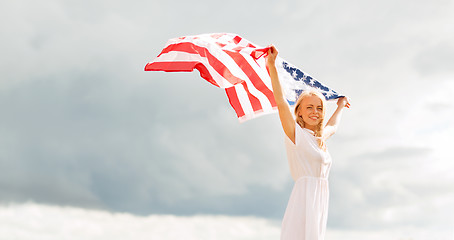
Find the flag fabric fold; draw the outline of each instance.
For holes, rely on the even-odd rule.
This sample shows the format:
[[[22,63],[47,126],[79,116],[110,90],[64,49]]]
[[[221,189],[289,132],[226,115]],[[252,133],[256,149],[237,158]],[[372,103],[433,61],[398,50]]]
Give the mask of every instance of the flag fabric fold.
[[[276,112],[277,108],[272,90],[270,77],[266,68],[265,56],[270,47],[262,48],[235,34],[227,33],[214,33],[180,37],[169,40],[163,50],[153,61],[146,64],[145,71],[190,72],[196,69],[200,72],[201,77],[217,87],[225,89],[230,103],[235,111],[240,122],[254,118],[264,114]],[[301,92],[309,88],[316,88],[329,100],[339,98],[339,94],[279,57],[276,60],[276,66],[284,94],[289,104],[293,105]]]

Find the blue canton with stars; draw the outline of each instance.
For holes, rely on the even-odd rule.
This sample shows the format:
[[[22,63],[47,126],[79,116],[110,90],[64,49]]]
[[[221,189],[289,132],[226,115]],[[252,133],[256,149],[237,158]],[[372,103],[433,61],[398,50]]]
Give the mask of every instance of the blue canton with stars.
[[[283,68],[284,68],[287,72],[295,81],[302,82],[308,87],[310,88],[314,88],[318,90],[325,96],[326,100],[331,100],[336,99],[343,96],[340,95],[335,91],[322,84],[318,81],[310,76],[307,75],[299,69],[295,67],[284,61],[282,63]],[[295,92],[296,96],[296,99],[304,90],[305,89],[298,88],[296,89],[291,89]],[[288,101],[290,105],[294,105],[296,101],[286,100]]]

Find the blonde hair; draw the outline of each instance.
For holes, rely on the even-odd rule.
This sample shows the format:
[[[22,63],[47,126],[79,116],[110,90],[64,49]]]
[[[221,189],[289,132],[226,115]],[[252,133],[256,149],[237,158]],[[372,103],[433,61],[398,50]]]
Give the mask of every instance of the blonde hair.
[[[296,102],[294,112],[296,119],[296,121],[301,128],[305,128],[305,123],[303,119],[298,113],[303,99],[309,96],[314,96],[318,97],[321,101],[322,105],[322,110],[321,119],[320,123],[316,126],[316,131],[315,129],[314,134],[317,139],[318,144],[321,149],[326,150],[325,141],[322,137],[323,133],[324,123],[325,112],[326,100],[322,93],[314,89],[311,89],[303,91]]]

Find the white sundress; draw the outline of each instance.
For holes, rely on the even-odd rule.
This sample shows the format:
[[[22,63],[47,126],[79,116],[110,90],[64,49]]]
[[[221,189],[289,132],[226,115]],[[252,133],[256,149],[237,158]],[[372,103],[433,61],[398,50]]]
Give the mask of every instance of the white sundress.
[[[295,182],[294,186],[289,199],[282,223],[281,234],[281,240],[323,240],[325,235],[328,212],[329,194],[328,177],[331,165],[331,158],[329,153],[320,149],[313,131],[301,127],[295,123],[295,144],[286,136],[285,141],[289,166],[291,175]]]

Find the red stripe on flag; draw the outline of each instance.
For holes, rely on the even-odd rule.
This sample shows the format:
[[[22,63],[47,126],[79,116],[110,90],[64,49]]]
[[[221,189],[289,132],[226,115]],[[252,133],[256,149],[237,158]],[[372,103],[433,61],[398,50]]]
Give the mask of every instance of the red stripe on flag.
[[[194,68],[198,70],[200,73],[201,77],[205,79],[212,84],[218,87],[220,86],[213,80],[213,79],[207,68],[202,64],[198,62],[150,62],[152,63],[148,63],[145,67],[145,71],[154,71],[177,72],[189,72],[193,71]]]
[[[273,92],[266,86],[262,80],[255,71],[250,65],[244,57],[244,56],[239,53],[224,50],[237,64],[248,77],[255,88],[261,92],[266,96],[270,103],[272,107],[276,107],[277,106],[275,101]]]
[[[164,54],[168,53],[172,51],[177,51],[184,52],[192,54],[197,54],[208,59],[209,64],[222,76],[229,82],[233,85],[244,81],[233,75],[230,71],[219,59],[215,57],[210,53],[208,49],[201,47],[189,42],[184,42],[182,43],[172,44],[168,46],[164,49],[162,51],[158,56],[158,57]]]
[[[239,36],[236,36],[236,37],[232,39],[235,44],[237,44],[243,39]]]
[[[258,98],[251,94],[249,90],[246,82],[245,81],[241,83],[244,89],[247,93],[248,98],[250,102],[254,112],[258,111],[263,109],[261,104]]]
[[[256,49],[252,51],[251,56],[256,60],[262,56],[265,55],[266,57],[268,50],[271,48],[269,47],[265,47],[267,48]]]
[[[145,67],[145,71],[159,71],[174,72],[179,71],[188,72],[193,71],[193,70],[195,66],[198,62],[192,61],[194,62],[152,62],[148,63]]]
[[[231,87],[225,89],[227,95],[229,99],[230,105],[232,106],[236,113],[238,118],[245,116],[245,114],[240,102],[239,101],[238,96],[236,92],[235,87]]]

